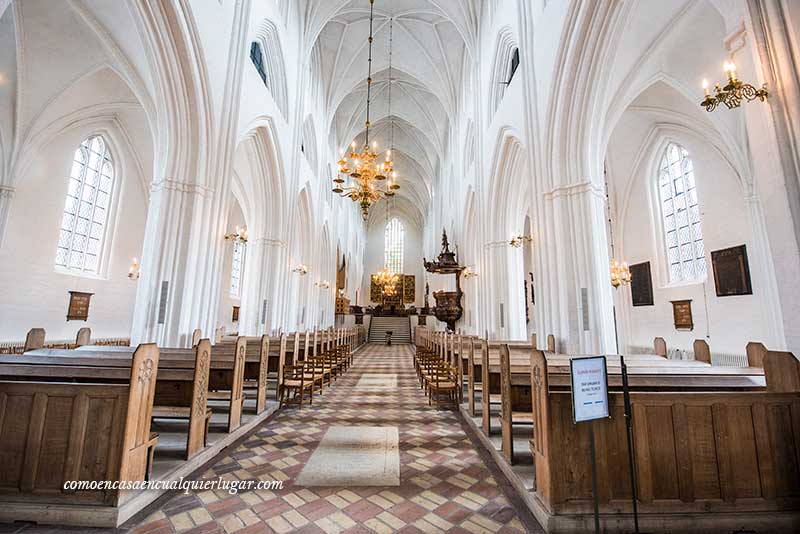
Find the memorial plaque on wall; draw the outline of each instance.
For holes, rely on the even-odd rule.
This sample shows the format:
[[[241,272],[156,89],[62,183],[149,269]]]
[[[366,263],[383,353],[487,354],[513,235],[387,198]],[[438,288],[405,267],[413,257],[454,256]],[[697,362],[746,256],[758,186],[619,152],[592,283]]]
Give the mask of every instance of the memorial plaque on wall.
[[[712,265],[717,296],[752,295],[752,289],[746,245],[738,246],[711,252]]]
[[[80,320],[84,321],[88,320],[88,316],[90,301],[90,299],[93,293],[89,293],[73,291],[70,291],[70,298],[67,316],[67,321],[76,320]]]
[[[652,281],[650,266],[650,262],[642,262],[644,263],[634,264],[629,266],[631,277],[631,281],[630,285],[631,289],[632,306],[650,306],[654,305]]]
[[[233,306],[232,318],[232,322],[238,322],[239,320],[239,315],[240,307],[238,306]]]
[[[671,301],[673,307],[674,325],[677,330],[693,330],[693,322],[691,306],[691,300],[679,300],[677,301]]]

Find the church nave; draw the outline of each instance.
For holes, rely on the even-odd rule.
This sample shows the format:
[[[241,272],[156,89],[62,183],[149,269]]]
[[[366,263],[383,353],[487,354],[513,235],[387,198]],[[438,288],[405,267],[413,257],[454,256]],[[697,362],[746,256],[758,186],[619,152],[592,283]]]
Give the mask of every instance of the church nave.
[[[157,534],[177,532],[307,533],[362,532],[425,532],[520,533],[526,530],[463,428],[457,411],[429,406],[412,367],[412,345],[366,345],[356,354],[353,367],[310,405],[291,407],[278,413],[229,454],[201,474],[200,478],[245,480],[259,477],[285,481],[282,490],[244,492],[232,497],[223,490],[176,496],[158,505],[159,510],[140,521],[127,524],[133,534]],[[387,457],[399,449],[399,486],[305,486],[296,482],[329,428],[335,426],[353,427],[354,434],[362,427],[386,427],[397,429],[399,440]],[[315,470],[317,480],[325,482],[326,469]],[[341,471],[330,464],[333,476]]]

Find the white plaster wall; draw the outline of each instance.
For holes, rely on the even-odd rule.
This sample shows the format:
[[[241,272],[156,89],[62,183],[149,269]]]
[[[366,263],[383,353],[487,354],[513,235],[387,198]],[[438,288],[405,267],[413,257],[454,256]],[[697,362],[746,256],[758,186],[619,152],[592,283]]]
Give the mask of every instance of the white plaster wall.
[[[8,229],[0,253],[0,340],[22,340],[31,327],[45,327],[48,340],[74,338],[78,328],[90,326],[93,337],[129,337],[137,284],[127,277],[132,258],[140,258],[148,202],[134,168],[118,169],[115,183],[119,196],[116,212],[111,214],[106,228],[116,225],[113,241],[106,245],[112,247],[107,270],[104,277],[73,276],[56,272],[54,266],[56,247],[74,151],[90,131],[80,129],[71,131],[55,140],[32,159],[32,164],[21,178],[11,209]],[[70,290],[93,292],[88,321],[66,321]]]
[[[630,263],[650,261],[654,290],[654,306],[632,307],[629,287],[617,291],[617,305],[626,307],[629,319],[627,336],[621,339],[621,350],[627,346],[650,347],[655,336],[664,337],[669,348],[691,350],[694,339],[706,339],[713,353],[744,354],[746,342],[764,340],[767,335],[760,299],[764,297],[759,258],[754,256],[756,251],[741,187],[731,169],[707,143],[692,136],[686,136],[675,139],[688,150],[694,164],[707,264],[709,273],[705,283],[669,283],[665,256],[656,237],[656,224],[660,225],[660,205],[652,206],[651,198],[657,198],[648,189],[658,178],[647,171],[633,176],[625,217],[617,227],[620,256]],[[716,297],[709,252],[742,244],[747,246],[754,295]],[[674,327],[671,300],[692,299],[694,331],[677,331]],[[623,135],[617,141],[635,146],[634,140]],[[623,123],[623,131],[635,135],[636,129],[625,129]]]

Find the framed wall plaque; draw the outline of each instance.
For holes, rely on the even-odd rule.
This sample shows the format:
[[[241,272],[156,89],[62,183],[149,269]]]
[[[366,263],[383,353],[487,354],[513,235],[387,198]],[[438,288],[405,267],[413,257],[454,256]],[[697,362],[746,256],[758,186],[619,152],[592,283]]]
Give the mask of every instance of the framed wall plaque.
[[[90,300],[93,293],[70,291],[70,298],[67,316],[67,321],[77,320],[88,321],[88,316]]]
[[[676,330],[693,330],[693,322],[691,304],[691,300],[678,300],[676,301],[671,301],[673,308],[674,323]]]
[[[738,246],[711,252],[712,266],[717,297],[740,295],[752,295],[752,289],[746,245]]]
[[[634,264],[629,266],[631,277],[631,281],[630,285],[631,289],[632,306],[650,306],[654,305],[653,291],[650,262]]]
[[[232,322],[237,322],[239,321],[239,317],[240,307],[238,306],[233,306],[232,318]]]

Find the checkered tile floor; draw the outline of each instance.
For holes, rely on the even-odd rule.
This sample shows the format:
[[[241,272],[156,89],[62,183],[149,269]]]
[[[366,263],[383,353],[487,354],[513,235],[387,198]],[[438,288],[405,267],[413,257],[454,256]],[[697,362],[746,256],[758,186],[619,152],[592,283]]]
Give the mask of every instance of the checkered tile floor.
[[[233,496],[222,490],[175,495],[130,531],[136,534],[155,534],[179,532],[204,533],[336,533],[445,532],[464,533],[526,532],[523,525],[462,428],[457,414],[450,409],[430,407],[417,382],[412,363],[412,345],[369,345],[358,353],[353,367],[321,396],[315,396],[313,406],[287,407],[199,478],[284,480],[283,490],[246,492]],[[297,487],[293,482],[329,427],[335,425],[372,426],[397,426],[400,431],[400,487]],[[356,385],[361,376],[372,374],[398,374],[398,388],[359,390]]]

